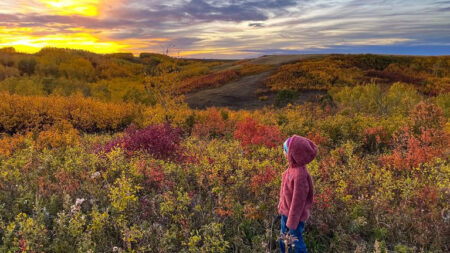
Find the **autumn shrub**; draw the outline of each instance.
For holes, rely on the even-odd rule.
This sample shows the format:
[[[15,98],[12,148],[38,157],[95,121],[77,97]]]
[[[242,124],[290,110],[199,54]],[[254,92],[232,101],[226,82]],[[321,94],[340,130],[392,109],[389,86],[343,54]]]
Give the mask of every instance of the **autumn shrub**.
[[[275,147],[281,145],[284,140],[283,138],[284,136],[276,126],[268,126],[257,122],[251,118],[247,118],[247,119],[241,122],[237,123],[236,128],[234,132],[234,138],[240,141],[243,146],[263,145],[267,147]]]
[[[364,130],[363,137],[363,144],[364,142],[363,148],[369,153],[376,152],[381,153],[386,148],[387,148],[390,143],[391,136],[389,134],[383,127],[384,126],[377,126],[375,127],[369,127]]]
[[[352,87],[347,87],[331,89],[329,92],[332,96],[333,100],[337,102],[343,109],[355,112],[361,112],[375,114],[394,114],[407,115],[412,108],[420,101],[420,97],[416,89],[410,85],[402,83],[394,83],[385,91],[380,85],[373,83],[369,84]]]
[[[72,124],[68,122],[63,120],[55,123],[55,124],[47,128],[42,131],[40,131],[36,140],[36,147],[40,149],[47,148],[63,148],[69,146],[75,146],[80,144],[79,131],[73,128]]]
[[[413,84],[420,84],[424,81],[423,77],[417,75],[416,72],[409,68],[404,66],[400,66],[399,64],[394,63],[387,66],[384,70],[380,71],[374,70],[368,72],[367,75],[372,77],[376,77],[380,79],[385,82],[392,83],[397,82],[401,82]]]
[[[407,125],[398,130],[393,137],[393,142],[394,148],[392,154],[380,157],[383,162],[397,169],[412,169],[432,160],[433,158],[442,156],[448,154],[449,134],[443,129],[447,121],[443,116],[441,108],[431,103],[420,102],[410,113],[410,126]]]
[[[317,130],[313,131],[310,131],[305,135],[306,137],[314,142],[318,148],[319,153],[318,151],[317,158],[319,158],[322,154],[322,153],[327,151],[330,145],[330,141],[329,137]]]
[[[267,188],[265,187],[273,187],[275,186],[270,183],[273,183],[278,175],[277,176],[277,171],[272,168],[268,167],[262,169],[262,173],[260,173],[256,174],[252,177],[250,182],[252,191],[256,194],[266,194]]]
[[[327,116],[324,121],[319,121],[316,126],[323,134],[323,135],[328,137],[333,145],[337,145],[348,140],[352,140],[356,143],[361,143],[363,140],[363,134],[365,129],[376,124],[377,119],[375,117],[367,116],[360,114],[352,115],[352,116],[337,114],[339,115],[335,115]]]
[[[261,73],[268,71],[272,68],[274,68],[270,65],[262,64],[257,64],[245,63],[247,64],[243,64],[238,71],[241,76],[253,75]]]
[[[274,90],[291,89],[328,89],[333,87],[354,86],[373,82],[389,85],[398,82],[407,83],[413,85],[422,92],[429,95],[436,95],[444,92],[448,92],[449,88],[448,75],[448,56],[423,58],[419,57],[401,56],[361,55],[328,55],[320,57],[313,57],[289,64],[282,65],[278,70],[267,79],[267,85]]]
[[[412,130],[416,133],[419,133],[423,129],[436,129],[438,130],[443,128],[447,121],[447,120],[444,116],[441,108],[431,103],[425,102],[422,101],[415,106],[411,111],[410,116]]]
[[[231,122],[227,120],[226,111],[220,111],[215,108],[210,108],[203,112],[199,112],[197,115],[198,119],[198,123],[194,123],[192,130],[192,134],[198,136],[217,138],[218,137],[224,136],[229,133],[230,126]]]
[[[435,102],[442,110],[444,115],[447,119],[450,118],[450,92],[446,92],[448,93],[443,93],[439,95],[435,98]]]
[[[433,152],[446,149],[441,137],[435,138],[443,126],[441,120],[424,123],[429,117],[443,117],[433,108],[418,106],[406,120],[396,115],[327,115],[319,106],[301,105],[283,108],[240,112],[212,109],[195,112],[194,122],[205,124],[210,120],[237,121],[237,125],[225,124],[224,130],[235,134],[236,139],[205,134],[179,135],[176,127],[156,123],[144,128],[129,128],[124,133],[80,135],[80,144],[39,149],[31,136],[16,139],[19,145],[11,148],[7,156],[0,155],[0,203],[4,204],[0,211],[0,233],[2,237],[2,250],[19,249],[26,246],[43,251],[70,251],[74,248],[92,252],[128,251],[157,252],[156,245],[165,250],[194,250],[200,248],[218,252],[241,251],[249,252],[276,251],[276,241],[279,231],[279,222],[274,219],[279,196],[280,175],[288,166],[282,154],[283,133],[301,133],[316,142],[321,154],[307,167],[314,181],[315,200],[304,234],[310,252],[334,251],[339,252],[353,251],[358,247],[363,252],[371,251],[377,240],[387,249],[392,251],[399,242],[411,249],[446,252],[446,215],[448,194],[446,189],[449,181],[448,162],[445,156]],[[430,151],[433,156],[422,156],[423,152],[414,153],[417,160],[406,159],[408,141],[404,141],[402,136],[416,139],[423,150]],[[392,167],[398,162],[380,162],[379,158],[390,155],[397,149],[406,157],[401,161],[402,167]],[[105,142],[101,147],[106,153],[89,153],[89,145],[97,142]],[[184,156],[181,160],[174,159],[170,155],[175,153]],[[422,130],[417,133],[411,130],[416,123]],[[23,229],[24,220],[33,229]],[[17,218],[19,213],[27,214],[27,218]],[[179,142],[171,141],[175,135]],[[54,125],[55,134],[60,130]],[[46,231],[37,234],[32,231]]]
[[[136,164],[140,174],[142,175],[145,187],[144,190],[162,190],[165,183],[166,185],[167,183],[167,176],[165,173],[163,168],[159,165],[157,165],[149,163],[145,160],[138,160]]]
[[[234,70],[225,70],[227,71],[216,72],[203,76],[191,78],[184,81],[177,87],[178,92],[183,93],[189,92],[195,90],[195,89],[206,88],[216,87],[222,85],[235,79],[240,75]]]
[[[129,155],[133,155],[135,152],[142,151],[152,155],[153,156],[158,159],[178,158],[179,152],[178,148],[181,140],[181,130],[177,128],[174,128],[169,125],[152,125],[142,129],[137,129],[133,124],[125,130],[125,136],[117,138],[110,141],[103,146],[98,148],[97,151],[111,152],[114,148],[119,147],[124,149]]]
[[[450,77],[440,77],[442,78],[434,77],[429,77],[426,81],[426,83],[424,87],[419,85],[418,89],[424,93],[428,95],[434,96],[438,96],[440,94],[449,93],[450,91]]]
[[[381,157],[380,159],[387,165],[400,170],[409,170],[429,161],[433,158],[439,156],[443,152],[432,146],[430,131],[425,131],[418,137],[414,136],[414,134],[410,132],[408,128],[404,128],[403,131],[399,131],[394,137],[395,144],[396,148],[394,150],[392,154]]]
[[[104,131],[113,131],[122,130],[139,117],[140,110],[137,105],[121,103],[117,104],[101,102],[90,98],[85,98],[78,96],[65,97],[53,96],[49,97],[35,96],[26,96],[12,95],[0,93],[0,132],[14,133],[34,129],[42,129],[43,126],[53,124],[58,121],[65,120],[72,124],[77,129],[85,132]]]
[[[37,220],[31,217],[24,213],[19,213],[13,222],[9,223],[5,229],[5,233],[0,248],[4,251],[8,251],[12,249],[16,250],[18,252],[22,252],[33,251],[37,252],[44,251],[48,245],[48,232],[45,226],[42,222],[42,220]]]
[[[267,85],[273,90],[294,89],[298,90],[305,89],[320,89],[318,90],[328,89],[332,87],[358,84],[363,81],[364,74],[362,70],[356,67],[347,60],[339,59],[339,56],[334,56],[330,56],[307,59],[294,63],[282,65],[276,72],[267,79]]]
[[[11,136],[7,135],[2,136],[0,139],[0,155],[7,157],[24,148],[27,146],[26,142],[30,142],[32,141],[31,134],[33,133],[28,133],[24,135],[20,134],[15,134]]]

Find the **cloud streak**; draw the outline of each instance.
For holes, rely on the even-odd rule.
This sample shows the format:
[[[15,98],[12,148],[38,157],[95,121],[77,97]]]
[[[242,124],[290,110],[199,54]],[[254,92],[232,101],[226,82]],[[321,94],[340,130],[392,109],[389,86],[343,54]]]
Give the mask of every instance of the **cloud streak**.
[[[0,32],[7,32],[11,36],[0,36],[0,46],[7,46],[13,42],[15,37],[28,36],[28,50],[33,47],[33,39],[40,42],[34,49],[38,50],[46,36],[73,38],[78,34],[89,34],[86,39],[91,38],[91,43],[102,43],[114,45],[111,50],[125,50],[134,52],[147,51],[162,51],[167,47],[175,45],[175,50],[191,57],[241,58],[270,53],[305,52],[329,52],[333,50],[337,52],[360,52],[383,49],[390,53],[423,54],[428,51],[432,54],[450,54],[448,47],[450,43],[450,1],[414,0],[335,0],[331,1],[319,0],[169,0],[116,0],[111,3],[101,0],[65,1],[65,5],[58,7],[57,1],[45,0],[24,1],[8,0],[0,2]],[[68,42],[67,46],[76,48],[77,44]],[[72,11],[62,10],[68,6],[72,6]]]

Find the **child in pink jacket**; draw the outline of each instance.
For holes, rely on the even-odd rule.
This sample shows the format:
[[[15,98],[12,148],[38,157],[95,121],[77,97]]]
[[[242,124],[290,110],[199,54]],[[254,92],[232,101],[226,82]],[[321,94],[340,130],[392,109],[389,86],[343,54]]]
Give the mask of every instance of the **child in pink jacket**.
[[[278,212],[281,216],[281,234],[288,232],[297,238],[294,242],[294,251],[299,252],[306,253],[307,251],[302,235],[306,220],[309,218],[310,210],[313,200],[313,185],[311,177],[305,166],[312,161],[317,156],[317,147],[312,141],[304,137],[293,135],[286,140],[284,144],[284,152],[289,162],[289,167],[282,175],[282,181],[280,191],[280,198],[278,206]],[[285,253],[285,245],[280,238],[280,248],[281,252]]]

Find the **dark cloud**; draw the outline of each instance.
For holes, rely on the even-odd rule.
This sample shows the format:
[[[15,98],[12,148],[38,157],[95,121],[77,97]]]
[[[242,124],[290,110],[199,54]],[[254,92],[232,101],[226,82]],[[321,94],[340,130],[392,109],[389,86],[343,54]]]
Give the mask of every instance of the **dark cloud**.
[[[264,27],[264,24],[262,23],[250,23],[249,26],[252,27]]]
[[[181,10],[188,15],[195,19],[214,21],[218,20],[225,21],[256,21],[265,20],[269,17],[262,11],[253,6],[247,6],[246,2],[240,5],[236,4],[231,4],[226,6],[220,7],[216,7],[210,4],[203,0],[193,0],[186,5],[181,7]]]

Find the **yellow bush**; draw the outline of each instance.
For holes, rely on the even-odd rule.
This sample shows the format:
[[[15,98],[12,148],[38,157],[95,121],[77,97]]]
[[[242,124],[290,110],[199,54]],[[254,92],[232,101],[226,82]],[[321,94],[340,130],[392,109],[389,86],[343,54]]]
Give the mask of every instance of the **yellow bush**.
[[[29,139],[30,135],[29,133],[28,136],[17,134],[13,136],[6,136],[0,139],[0,156],[4,156],[7,157],[9,156],[18,150],[26,144],[27,136]]]
[[[128,103],[106,103],[90,98],[85,98],[80,95],[67,97],[53,96],[48,97],[11,95],[6,93],[0,93],[0,132],[14,133],[30,129],[41,129],[45,125],[52,124],[61,120],[65,120],[71,123],[76,129],[87,132],[102,131],[115,131],[123,129],[140,116],[141,106]]]
[[[79,145],[80,141],[79,134],[78,130],[74,129],[72,125],[67,121],[63,120],[54,124],[54,125],[50,127],[46,130],[40,132],[38,137],[36,141],[36,145],[38,149],[50,148],[48,149],[55,148],[60,148],[68,146],[74,146]]]

